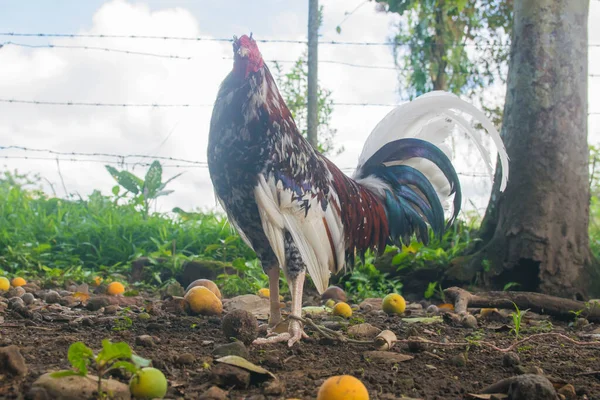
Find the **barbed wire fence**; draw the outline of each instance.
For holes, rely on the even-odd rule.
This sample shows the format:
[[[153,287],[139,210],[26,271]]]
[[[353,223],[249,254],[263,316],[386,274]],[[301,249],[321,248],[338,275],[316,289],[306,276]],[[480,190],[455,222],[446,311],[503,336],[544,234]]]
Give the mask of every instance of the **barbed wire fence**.
[[[187,169],[192,168],[208,169],[207,161],[141,154],[123,154],[65,151],[12,145],[10,146],[0,146],[0,159],[81,163],[93,163],[120,166],[124,168],[146,167],[151,164],[150,160],[164,160],[163,168]],[[65,101],[9,98],[0,98],[0,103],[39,106],[57,106],[119,108],[211,108],[214,104],[168,103],[136,103]],[[231,38],[138,35],[90,34],[60,33],[30,33],[0,32],[0,37],[47,38],[113,39],[126,40],[148,40],[202,42],[232,42]],[[143,56],[183,61],[195,60],[194,56],[187,55],[158,53],[98,46],[54,44],[32,44],[7,41],[0,44],[0,49],[11,46],[34,49],[47,48],[47,49],[93,51],[134,56]],[[335,60],[320,60],[319,64],[329,64],[352,68],[401,71],[398,65],[367,65]],[[361,42],[321,40],[319,45],[346,46],[405,46],[404,44],[392,42]],[[399,103],[351,102],[335,102],[331,105],[338,107],[396,107]],[[270,43],[308,45],[306,40],[284,39],[258,39],[259,43]],[[489,44],[463,43],[464,47],[508,47],[508,43],[493,43]],[[489,174],[478,172],[459,172],[459,175],[474,178],[488,178]],[[293,60],[281,60],[273,59],[266,62],[279,63],[297,63]],[[340,168],[345,173],[352,173],[356,167],[345,166]],[[593,72],[587,75],[591,78],[600,78],[600,73]],[[588,46],[594,49],[600,49],[600,43],[593,43]],[[600,115],[600,111],[592,110],[587,115]],[[17,151],[17,155],[1,153],[5,151]],[[232,57],[221,57],[230,61]]]

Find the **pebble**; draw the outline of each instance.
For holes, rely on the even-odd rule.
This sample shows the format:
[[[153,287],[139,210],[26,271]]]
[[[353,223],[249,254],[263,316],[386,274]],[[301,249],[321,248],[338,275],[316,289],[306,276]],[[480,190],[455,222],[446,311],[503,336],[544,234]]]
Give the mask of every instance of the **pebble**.
[[[428,306],[426,310],[426,311],[428,314],[432,314],[436,315],[439,314],[439,308],[435,305],[431,304],[433,305]]]
[[[59,378],[52,377],[50,373],[46,373],[39,378],[33,383],[31,391],[27,397],[37,399],[49,399],[76,400],[92,398],[97,398],[97,388],[98,376],[88,375],[87,377],[79,376],[70,376]],[[107,380],[103,379],[102,389],[106,392],[111,393],[111,399],[118,400],[131,400],[131,395],[128,385],[112,379]]]
[[[23,296],[26,292],[24,288],[22,287],[14,287],[10,289],[7,294],[9,298],[12,297],[19,297]]]
[[[155,342],[151,335],[141,335],[136,337],[135,342],[136,345],[146,347],[151,347],[155,346]]]
[[[571,384],[567,384],[558,390],[558,394],[563,396],[567,400],[577,400],[577,395],[574,386]]]
[[[466,358],[465,358],[464,354],[461,353],[452,357],[450,360],[451,364],[452,364],[458,367],[462,367],[466,366],[467,362]]]
[[[188,365],[192,364],[196,362],[196,358],[193,354],[189,353],[184,353],[180,355],[175,359],[175,364],[180,365]]]
[[[510,393],[511,397],[511,400],[540,400],[557,399],[557,394],[552,384],[546,377],[539,375],[528,374],[507,378],[493,384],[484,389],[482,393]]]
[[[25,303],[23,299],[20,297],[11,297],[10,299],[9,297],[8,304],[9,308],[14,309],[25,307]]]
[[[0,348],[0,375],[7,373],[14,375],[23,376],[27,375],[28,370],[27,366],[18,346],[14,345],[10,345],[8,346]]]
[[[60,294],[55,291],[51,290],[47,292],[44,298],[45,302],[49,304],[54,304],[59,302],[60,300]]]
[[[473,329],[477,328],[477,320],[473,315],[469,314],[465,314],[461,319],[461,323],[463,327]]]
[[[104,310],[104,314],[109,315],[113,315],[117,313],[121,308],[117,305],[107,305]]]
[[[363,353],[364,358],[372,362],[377,363],[386,363],[391,364],[398,363],[410,360],[415,357],[399,353],[384,351],[367,351]]]
[[[502,363],[504,367],[512,367],[520,364],[520,359],[517,353],[511,352],[509,352],[504,354],[502,359]]]
[[[137,315],[138,319],[143,320],[148,320],[152,317],[147,312],[143,312]]]
[[[241,389],[246,389],[250,383],[251,375],[249,371],[233,366],[226,364],[220,363],[211,368],[212,376],[212,381],[219,386],[228,388],[235,387]]]
[[[97,311],[102,308],[107,306],[110,305],[110,301],[105,297],[94,297],[90,299],[89,298],[86,308],[91,311]]]
[[[274,396],[282,396],[285,392],[285,385],[283,381],[279,380],[272,380],[265,386],[263,391],[265,395]]]
[[[249,353],[246,347],[242,342],[238,341],[222,345],[216,346],[211,354],[215,357],[222,357],[232,355],[238,356],[246,359],[249,357]]]
[[[35,300],[35,298],[33,294],[31,293],[24,293],[21,297],[21,298],[27,306],[28,305],[33,304]]]
[[[368,323],[363,323],[361,324],[354,325],[348,328],[348,334],[356,338],[363,339],[371,339],[378,335],[382,330]]]
[[[216,386],[212,386],[205,392],[201,395],[200,394],[199,400],[226,400],[230,397],[228,397],[228,392]]]

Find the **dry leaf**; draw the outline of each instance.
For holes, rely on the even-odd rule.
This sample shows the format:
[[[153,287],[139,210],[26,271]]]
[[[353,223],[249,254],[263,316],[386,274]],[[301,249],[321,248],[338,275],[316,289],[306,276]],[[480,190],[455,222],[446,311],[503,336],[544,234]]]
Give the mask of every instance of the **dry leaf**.
[[[214,360],[218,362],[238,367],[244,369],[248,371],[253,372],[264,375],[268,375],[276,379],[277,379],[275,375],[269,371],[248,361],[242,357],[231,355],[232,356],[227,356]]]

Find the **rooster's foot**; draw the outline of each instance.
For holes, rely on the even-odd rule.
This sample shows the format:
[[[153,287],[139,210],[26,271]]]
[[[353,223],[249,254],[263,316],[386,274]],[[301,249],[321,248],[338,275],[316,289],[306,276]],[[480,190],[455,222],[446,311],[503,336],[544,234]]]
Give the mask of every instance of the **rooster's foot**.
[[[290,320],[289,323],[289,328],[288,332],[278,333],[274,330],[269,329],[268,333],[266,338],[259,338],[254,341],[253,344],[260,345],[278,343],[287,341],[289,347],[293,346],[297,342],[302,339],[309,338],[303,330],[300,322],[296,320]]]

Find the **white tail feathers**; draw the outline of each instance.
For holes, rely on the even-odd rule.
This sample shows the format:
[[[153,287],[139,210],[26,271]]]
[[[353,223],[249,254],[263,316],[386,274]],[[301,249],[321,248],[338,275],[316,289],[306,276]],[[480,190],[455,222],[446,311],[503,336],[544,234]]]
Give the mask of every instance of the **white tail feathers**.
[[[492,158],[483,145],[480,136],[460,114],[464,113],[474,118],[487,130],[495,144],[499,155],[502,169],[502,175],[500,185],[501,192],[505,189],[509,175],[508,158],[503,142],[498,132],[485,114],[472,105],[462,100],[453,94],[441,91],[434,91],[421,96],[410,102],[399,106],[386,115],[374,129],[368,138],[363,148],[355,175],[358,176],[361,166],[385,144],[403,138],[418,138],[432,143],[441,149],[448,155],[449,149],[443,142],[447,139],[455,128],[465,131],[475,143],[485,162],[488,171],[492,179],[494,167]],[[432,163],[427,160],[413,159],[402,163],[415,167],[425,174],[436,189],[443,203],[449,191],[449,187],[441,171]]]

